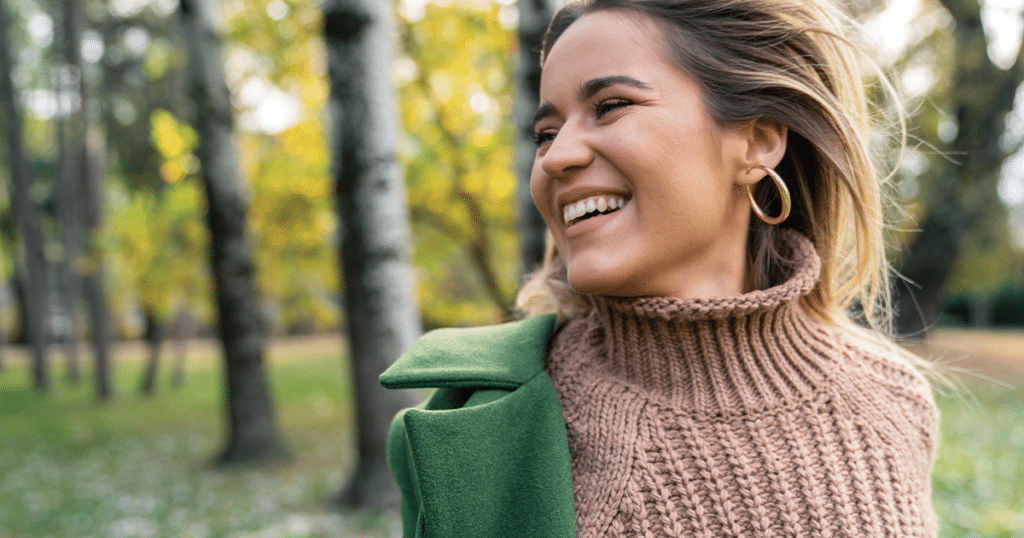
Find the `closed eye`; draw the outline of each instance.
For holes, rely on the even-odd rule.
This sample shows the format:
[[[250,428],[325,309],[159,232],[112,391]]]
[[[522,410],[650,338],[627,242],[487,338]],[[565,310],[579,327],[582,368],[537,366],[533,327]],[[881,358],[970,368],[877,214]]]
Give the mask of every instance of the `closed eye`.
[[[619,98],[611,98],[598,102],[595,106],[595,117],[599,118],[616,109],[631,105],[634,103],[630,100]]]
[[[533,138],[535,143],[538,147],[544,144],[553,140],[558,133],[551,131],[542,131],[544,132],[534,133]]]

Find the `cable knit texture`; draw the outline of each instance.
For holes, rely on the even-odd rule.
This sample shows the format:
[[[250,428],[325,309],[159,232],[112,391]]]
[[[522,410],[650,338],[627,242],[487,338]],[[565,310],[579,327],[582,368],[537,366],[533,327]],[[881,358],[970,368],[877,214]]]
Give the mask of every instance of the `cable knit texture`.
[[[939,420],[930,388],[922,376],[886,351],[804,313],[796,301],[816,284],[821,263],[808,239],[787,231],[788,256],[794,263],[790,278],[783,285],[726,299],[677,300],[668,298],[598,299],[591,315],[568,322],[554,338],[546,365],[562,400],[570,447],[578,536],[697,537],[933,537],[938,533],[930,497],[930,477]]]

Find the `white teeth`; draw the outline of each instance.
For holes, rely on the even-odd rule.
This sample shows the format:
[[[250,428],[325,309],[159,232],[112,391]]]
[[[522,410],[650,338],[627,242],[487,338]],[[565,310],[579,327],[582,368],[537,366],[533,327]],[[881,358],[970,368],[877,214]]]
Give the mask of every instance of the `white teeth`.
[[[566,206],[563,213],[564,222],[567,224],[572,221],[593,212],[604,212],[608,210],[615,210],[624,206],[626,202],[623,198],[611,196],[607,197],[602,196],[600,197],[592,197],[585,200],[578,201],[577,203]]]

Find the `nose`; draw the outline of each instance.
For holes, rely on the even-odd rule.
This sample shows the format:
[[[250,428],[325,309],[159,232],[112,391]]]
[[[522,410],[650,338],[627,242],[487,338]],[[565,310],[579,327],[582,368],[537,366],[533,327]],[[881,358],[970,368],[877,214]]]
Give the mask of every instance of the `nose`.
[[[550,177],[554,179],[564,178],[572,172],[582,170],[593,161],[593,153],[584,136],[575,129],[565,124],[559,131],[544,154],[540,157],[542,170]]]

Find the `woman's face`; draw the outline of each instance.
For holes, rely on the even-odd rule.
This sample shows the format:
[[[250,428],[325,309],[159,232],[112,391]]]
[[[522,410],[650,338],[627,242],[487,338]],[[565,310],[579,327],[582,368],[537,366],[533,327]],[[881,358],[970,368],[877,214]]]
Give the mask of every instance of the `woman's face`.
[[[749,207],[743,187],[764,176],[764,171],[751,170],[760,147],[755,144],[762,129],[720,126],[707,112],[698,84],[666,59],[655,24],[613,11],[601,11],[582,16],[559,37],[547,57],[541,78],[541,104],[535,125],[538,147],[531,176],[531,195],[553,234],[561,256],[567,264],[569,284],[579,293],[615,296],[669,296],[688,298],[732,295],[743,292]]]

